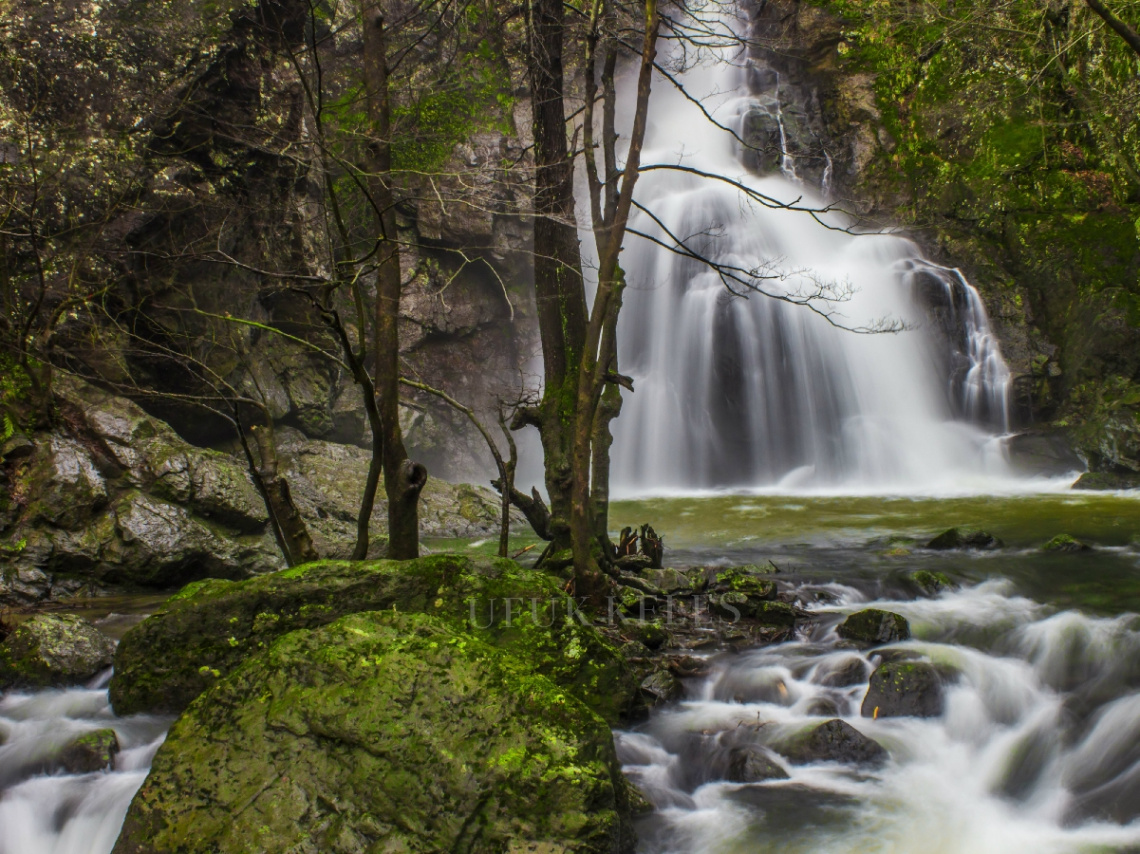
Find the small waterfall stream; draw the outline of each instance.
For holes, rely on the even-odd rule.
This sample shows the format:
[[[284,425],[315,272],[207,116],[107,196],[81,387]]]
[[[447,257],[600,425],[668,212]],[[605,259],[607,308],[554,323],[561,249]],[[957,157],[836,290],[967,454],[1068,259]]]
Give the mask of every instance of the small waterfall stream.
[[[656,494],[706,488],[930,492],[969,488],[1010,475],[998,438],[1009,429],[1009,374],[979,295],[960,272],[926,262],[914,242],[891,234],[849,234],[850,221],[834,212],[821,216],[828,229],[807,213],[768,207],[726,183],[690,172],[659,170],[642,175],[636,199],[654,215],[640,214],[632,226],[670,247],[680,240],[698,255],[739,271],[754,271],[756,285],[773,296],[752,293],[741,281],[728,281],[701,261],[632,235],[622,258],[629,277],[621,330],[621,369],[636,381],[616,426],[615,482],[625,494]],[[757,194],[802,208],[825,209],[834,163],[825,148],[801,152],[790,141],[779,76],[728,45],[678,75],[685,88],[722,127],[715,126],[686,96],[660,77],[655,84],[644,164],[673,164],[732,179]],[[898,334],[858,334],[879,320],[908,326]],[[724,17],[726,32],[738,23]]]

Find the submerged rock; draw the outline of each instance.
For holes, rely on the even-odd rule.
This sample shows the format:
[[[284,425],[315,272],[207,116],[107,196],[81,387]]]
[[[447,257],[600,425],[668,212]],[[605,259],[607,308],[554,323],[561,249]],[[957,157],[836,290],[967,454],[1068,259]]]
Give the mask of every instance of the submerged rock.
[[[975,529],[954,527],[944,532],[930,541],[926,547],[930,549],[939,550],[973,549],[978,550],[988,550],[1002,548],[1003,542],[986,531]]]
[[[842,720],[834,719],[805,729],[776,746],[778,751],[794,763],[807,763],[833,761],[851,764],[877,765],[888,759],[888,753],[882,746]]]
[[[843,639],[872,644],[883,644],[910,639],[910,629],[908,621],[899,614],[878,609],[866,609],[849,615],[837,628],[838,633]]]
[[[1047,552],[1062,553],[1073,553],[1085,551],[1090,551],[1092,547],[1067,534],[1059,534],[1043,545],[1042,550]]]
[[[42,688],[71,685],[83,682],[111,665],[115,648],[114,642],[80,617],[69,615],[51,615],[41,614],[19,625],[0,646],[0,687],[5,689],[20,688]]]
[[[287,632],[325,625],[348,614],[378,610],[430,613],[460,628],[472,630],[489,643],[517,653],[611,722],[636,714],[641,706],[637,680],[623,657],[595,630],[567,612],[569,604],[557,579],[506,560],[440,554],[412,561],[320,562],[239,582],[211,580],[191,584],[165,603],[159,611],[125,634],[116,654],[110,694],[116,713],[181,712],[203,691]]]
[[[731,749],[726,780],[737,783],[752,783],[775,779],[789,779],[788,773],[763,750],[754,746],[743,746]]]
[[[83,734],[75,738],[64,747],[58,758],[59,765],[69,773],[76,774],[92,773],[112,768],[116,757],[120,751],[120,745],[114,729],[106,728]]]
[[[633,849],[629,797],[607,724],[582,703],[530,668],[529,663],[433,617],[388,612],[353,615],[319,629],[291,633],[244,664],[188,709],[172,728],[128,813],[114,854],[204,851],[227,854],[252,852],[401,851],[540,851],[615,854]]]
[[[944,692],[942,675],[932,663],[923,661],[896,660],[881,664],[871,676],[868,692],[861,705],[861,714],[865,717],[936,717],[942,714],[944,707]]]

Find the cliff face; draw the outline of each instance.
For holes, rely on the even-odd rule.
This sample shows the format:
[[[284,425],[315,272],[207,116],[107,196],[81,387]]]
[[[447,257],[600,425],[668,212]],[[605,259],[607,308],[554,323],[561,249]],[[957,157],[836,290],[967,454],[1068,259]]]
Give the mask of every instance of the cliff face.
[[[1094,471],[1140,472],[1140,185],[1139,58],[1080,3],[1025,2],[1000,11],[983,2],[925,4],[924,8],[840,0],[763,0],[753,7],[760,58],[779,75],[779,90],[792,140],[813,179],[821,180],[826,168],[834,197],[872,223],[902,223],[936,262],[961,268],[982,293],[1015,377],[1015,408],[1020,425],[1062,430]],[[1121,13],[1136,12],[1136,4],[1124,2]]]
[[[328,197],[312,167],[313,133],[307,63],[321,63],[326,99],[348,99],[360,73],[359,35],[321,31],[307,3],[283,0],[178,3],[5,0],[0,43],[0,178],[22,196],[23,211],[43,236],[37,251],[15,244],[0,252],[24,293],[34,293],[37,266],[46,266],[47,306],[64,308],[43,337],[54,361],[133,398],[195,444],[217,444],[233,436],[210,397],[218,385],[259,395],[277,424],[298,429],[310,438],[358,444],[368,443],[358,389],[337,363],[271,330],[335,351],[309,303],[274,271],[305,272],[322,240],[318,214]],[[455,92],[435,93],[411,77],[399,79],[397,114],[418,121],[429,114],[436,126],[403,156],[415,166],[432,159],[433,178],[406,178],[399,194],[399,235],[409,249],[403,253],[402,341],[406,371],[484,412],[515,394],[533,337],[533,313],[529,295],[525,192],[506,164],[522,160],[509,92],[490,91],[488,67],[506,61],[477,35],[466,109],[454,106]],[[442,478],[482,477],[491,461],[464,419],[433,400],[412,397],[405,417],[410,450]],[[407,65],[450,62],[439,45],[425,39]],[[350,209],[350,229],[368,231],[370,212]],[[321,46],[306,57],[304,47],[311,38]]]

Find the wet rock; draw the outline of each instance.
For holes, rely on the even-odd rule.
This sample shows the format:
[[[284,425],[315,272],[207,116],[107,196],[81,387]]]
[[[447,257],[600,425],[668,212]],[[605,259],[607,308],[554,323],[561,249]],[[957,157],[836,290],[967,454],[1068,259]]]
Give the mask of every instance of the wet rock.
[[[666,595],[674,595],[692,590],[692,581],[687,574],[677,569],[666,568],[664,569],[648,569],[642,572],[642,577],[656,588]]]
[[[694,678],[707,676],[710,670],[708,662],[704,659],[686,655],[666,657],[665,663],[671,673],[680,678]]]
[[[933,597],[948,590],[954,589],[955,585],[945,573],[926,570],[917,570],[908,574],[907,578],[918,590],[923,596]]]
[[[1058,477],[1080,471],[1086,466],[1072,448],[1064,434],[1050,431],[1027,431],[1008,438],[1005,443],[1011,467],[1020,474],[1029,477]]]
[[[1140,489],[1140,472],[1086,472],[1070,488],[1078,490],[1115,491]]]
[[[962,549],[989,550],[1001,548],[1003,544],[1001,540],[982,530],[956,527],[948,530],[931,540],[926,547],[935,550],[953,550]]]
[[[635,638],[651,650],[657,650],[664,646],[669,640],[669,633],[659,622],[643,621],[632,621],[627,627],[629,632],[633,634]]]
[[[853,655],[833,665],[829,664],[820,674],[817,678],[818,684],[829,687],[847,687],[859,684],[866,681],[868,666],[864,659]]]
[[[816,698],[807,707],[806,712],[807,716],[833,718],[839,714],[839,709],[837,705],[833,700],[825,698]]]
[[[636,573],[642,572],[651,568],[653,563],[653,559],[647,555],[637,554],[631,555],[624,555],[620,557],[614,562],[619,571],[625,572]]]
[[[861,714],[865,717],[936,717],[942,714],[944,707],[943,675],[932,663],[921,661],[892,661],[881,664],[871,676],[868,692],[861,705]]]
[[[844,639],[871,644],[884,644],[908,639],[911,635],[908,621],[900,615],[879,609],[866,609],[849,615],[837,628],[838,634]]]
[[[319,629],[291,633],[238,669],[184,713],[171,729],[127,815],[114,854],[190,851],[242,854],[253,851],[363,851],[524,850],[616,854],[632,849],[629,796],[607,723],[563,689],[531,669],[528,662],[431,616],[385,612],[353,615]]]
[[[18,626],[0,646],[0,688],[43,688],[78,684],[90,678],[111,665],[115,648],[115,643],[82,618],[69,615],[39,615]]]
[[[708,593],[741,592],[762,600],[773,600],[776,596],[776,584],[769,576],[773,573],[772,567],[760,567],[755,564],[729,567],[707,567],[699,572],[695,588]]]
[[[111,769],[120,750],[120,745],[114,729],[105,728],[81,735],[69,742],[58,755],[58,764],[70,774],[86,774]]]
[[[1087,551],[1091,551],[1092,547],[1067,534],[1059,534],[1043,545],[1042,550],[1047,552],[1060,553],[1074,553]]]
[[[243,581],[208,580],[190,584],[144,621],[126,633],[116,652],[110,697],[117,714],[182,712],[198,695],[288,632],[326,625],[348,614],[370,611],[427,613],[460,626],[468,626],[489,644],[516,652],[536,669],[613,723],[642,709],[637,680],[625,659],[593,628],[568,615],[568,601],[555,577],[525,569],[512,561],[437,554],[412,561],[343,562],[323,561]],[[506,621],[504,599],[514,599],[513,619]]]
[[[680,698],[683,694],[683,688],[680,683],[668,669],[659,669],[643,680],[640,686],[642,693],[649,705],[656,706],[664,704]]]
[[[777,750],[794,763],[801,764],[832,761],[850,764],[875,765],[880,764],[888,758],[887,752],[882,746],[842,720],[833,719],[804,730],[777,745]]]
[[[727,777],[730,782],[741,783],[753,783],[776,779],[789,779],[788,773],[763,750],[754,746],[744,746],[731,749]]]

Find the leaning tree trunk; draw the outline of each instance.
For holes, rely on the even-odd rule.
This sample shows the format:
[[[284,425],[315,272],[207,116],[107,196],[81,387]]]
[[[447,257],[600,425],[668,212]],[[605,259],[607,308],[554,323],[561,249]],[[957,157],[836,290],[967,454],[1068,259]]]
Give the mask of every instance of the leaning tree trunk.
[[[532,422],[539,429],[543,447],[547,490],[550,501],[548,533],[553,540],[547,554],[569,549],[573,438],[577,419],[577,369],[585,333],[587,314],[576,225],[572,161],[568,150],[564,98],[563,40],[564,18],[563,0],[528,0],[529,64],[532,91],[535,171],[534,278],[544,365],[544,396]]]
[[[369,193],[380,228],[375,315],[375,386],[381,423],[384,483],[388,507],[388,554],[391,559],[404,560],[419,557],[418,500],[427,478],[426,468],[408,459],[399,421],[399,321],[401,278],[395,204],[391,181],[391,107],[386,56],[385,22],[381,11],[373,7],[364,13],[364,67],[368,109],[374,136],[369,148]]]
[[[252,427],[259,453],[260,462],[255,468],[250,455],[251,468],[268,509],[276,537],[288,565],[293,566],[318,560],[319,556],[313,544],[305,522],[293,501],[287,480],[280,475],[276,444],[271,427]]]

